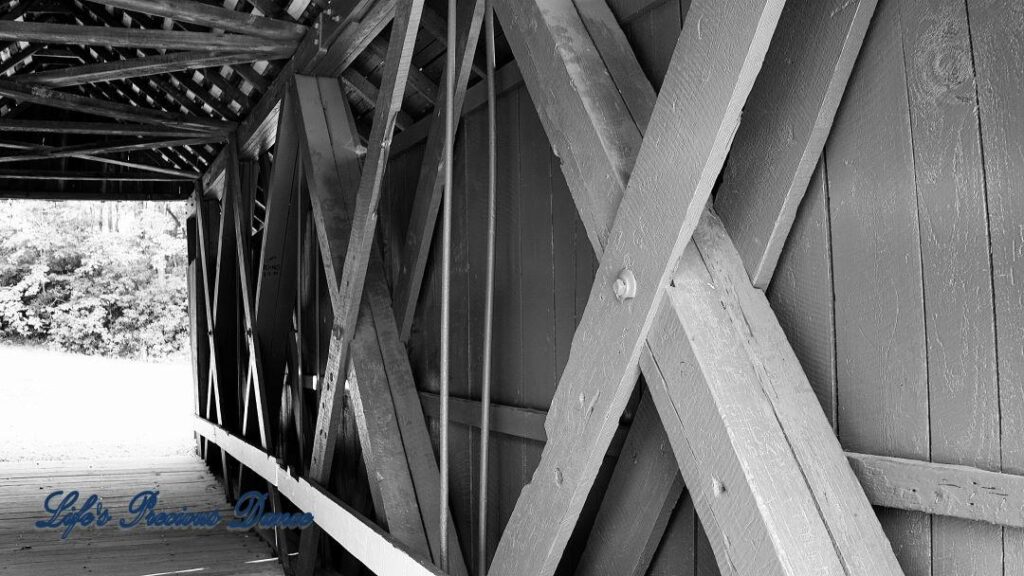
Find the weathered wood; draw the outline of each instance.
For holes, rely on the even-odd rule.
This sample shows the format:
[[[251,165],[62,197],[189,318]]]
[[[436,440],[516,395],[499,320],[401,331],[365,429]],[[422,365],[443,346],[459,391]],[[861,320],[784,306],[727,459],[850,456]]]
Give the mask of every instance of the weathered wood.
[[[894,573],[898,571],[888,546],[844,457],[791,352],[781,355],[777,351],[787,349],[784,338],[762,295],[752,294],[742,264],[730,267],[743,282],[743,307],[750,309],[745,318],[761,336],[774,344],[766,347],[745,345],[756,367],[766,363],[774,367],[769,372],[783,374],[777,381],[753,381],[762,390],[753,396],[755,400],[767,397],[776,404],[767,412],[754,412],[762,414],[776,413],[779,424],[770,419],[757,425],[780,426],[785,430],[784,441],[793,443],[782,451],[795,453],[805,479],[792,486],[769,480],[757,481],[758,473],[740,483],[756,480],[755,485],[784,486],[797,489],[806,503],[808,489],[815,500],[806,517],[820,517],[828,527],[823,553],[826,557],[841,549],[845,564],[862,573]],[[540,81],[527,64],[551,71],[564,65],[557,60],[541,59],[539,64],[524,63],[523,51],[512,42],[522,66],[527,85],[538,104],[549,136],[556,151],[562,146],[563,169],[574,162],[592,160],[586,157],[575,159],[566,154],[581,154],[581,149],[575,141],[564,142],[567,127],[578,128],[578,124],[567,119],[566,111],[580,95],[575,87],[587,82],[581,79],[572,84],[573,90],[554,91],[552,83]],[[625,105],[615,106],[600,99],[591,100],[587,120],[599,126],[629,126],[621,117]],[[794,516],[791,509],[782,509],[761,521],[784,522],[800,518],[800,526],[791,527],[789,534],[801,534],[807,531],[802,517]],[[716,373],[716,362],[709,358],[705,365],[708,377],[728,382],[732,379],[726,362],[721,373]],[[732,547],[748,542],[745,537],[748,526],[738,521],[725,527],[742,532],[728,539]],[[678,356],[683,340],[665,349],[674,352],[662,362],[665,366],[685,365],[686,359]],[[608,204],[604,211],[614,210],[621,193],[621,188],[615,193],[592,194],[596,200]],[[749,562],[738,549],[726,549],[720,533],[715,536],[723,558],[737,556]],[[683,423],[678,412],[661,415],[682,428]],[[696,483],[707,493],[713,493],[713,483],[708,479]],[[570,185],[578,204],[588,201],[584,194]],[[715,313],[726,305],[720,298],[710,310],[700,314]],[[799,541],[792,547],[796,556],[806,553]],[[701,445],[705,443],[703,432],[708,427],[696,427],[702,432],[694,440]],[[714,405],[709,405],[697,414],[718,413]],[[711,246],[719,251],[723,239]],[[860,514],[849,515],[851,509],[863,510]],[[601,78],[600,72],[591,74],[587,78]],[[636,149],[627,143],[620,150]],[[619,163],[630,165],[628,156]],[[600,251],[601,236],[592,232],[597,238]],[[711,512],[703,502],[705,516]],[[673,438],[681,440],[687,436],[678,434]],[[685,404],[677,410],[691,410]],[[771,468],[763,473],[779,473]],[[582,65],[574,61],[575,71]],[[673,335],[661,334],[671,341]],[[749,426],[745,421],[738,429]],[[606,59],[615,55],[601,54]]]
[[[766,57],[764,70],[755,84],[732,153],[733,161],[727,171],[727,179],[738,174],[749,180],[754,173],[764,177],[768,166],[751,155],[764,154],[766,149],[756,146],[766,139],[792,144],[789,128],[795,118],[807,122],[816,140],[815,162],[822,147],[871,14],[874,8],[873,1],[856,6],[845,6],[844,18],[834,18],[833,7],[825,3],[806,11],[790,3],[781,16],[777,36],[787,41],[773,43]],[[624,93],[624,99],[641,129],[654,92],[646,78],[628,75],[630,70],[639,71],[639,66],[633,64],[610,72],[619,87],[630,86],[633,93]],[[633,546],[626,554],[614,554],[606,547],[593,547],[596,558],[593,567],[636,559],[645,569],[644,546]],[[629,48],[618,48],[615,34],[608,32],[611,25],[604,21],[600,26],[588,22],[588,27],[602,30],[602,36],[592,34],[602,54],[616,54]],[[769,177],[791,182],[803,168],[794,156],[792,166],[772,163]],[[763,210],[751,212],[764,220],[753,223],[726,223],[731,232],[745,237],[752,227],[770,221]],[[649,499],[660,500],[663,494],[652,492],[636,493],[637,500],[621,504],[625,510],[639,510]],[[805,77],[816,75],[823,94],[792,91],[792,87],[804,85]],[[746,203],[733,199],[732,209],[745,210],[761,201],[763,194],[759,189],[757,194],[748,194],[740,200],[752,200]],[[829,53],[816,49],[804,53],[807,46],[790,44],[806,43],[808,38],[820,44],[834,47],[835,53]],[[656,445],[666,441],[661,426],[653,426],[649,432],[650,442]],[[599,2],[576,1],[583,15],[588,11],[600,13]],[[779,250],[789,230],[788,225],[775,236]],[[666,475],[678,475],[666,464],[656,470]],[[667,490],[670,485],[666,477],[661,484],[651,478],[652,485]],[[619,502],[610,486],[606,502]],[[623,58],[604,58],[610,66]],[[720,205],[723,201],[724,186],[715,201]],[[651,537],[657,541],[662,533],[654,532]],[[649,522],[658,516],[645,514]],[[806,99],[822,96],[809,104]],[[803,188],[798,187],[798,197],[803,195]],[[785,108],[775,114],[781,103]],[[803,34],[809,28],[815,34]],[[665,459],[675,464],[669,454]],[[792,206],[795,214],[797,200]],[[647,85],[647,90],[637,89]]]
[[[930,0],[923,2],[901,3],[900,19],[911,125],[919,225],[928,370],[930,452],[932,461],[997,470],[1000,465],[1000,411],[998,393],[992,277],[989,254],[984,174],[966,4],[948,0]],[[1003,576],[1001,528],[954,519],[932,519],[932,547],[939,552],[932,557],[934,574],[972,574],[978,576]]]
[[[306,31],[305,26],[221,7],[185,0],[88,0],[93,3],[172,19],[176,21],[200,25],[214,29],[225,30],[262,38],[281,40],[299,40]]]
[[[443,192],[445,121],[444,117],[446,93],[441,90],[430,121],[430,127],[412,206],[412,210],[400,259],[401,267],[396,282],[395,301],[395,311],[402,340],[407,341],[417,303]],[[481,0],[473,0],[460,4],[457,20],[456,53],[458,58],[455,74],[455,89],[453,107],[455,117],[460,117],[481,29],[485,2]]]
[[[17,75],[12,78],[17,81],[57,88],[99,82],[106,82],[190,70],[278,59],[289,56],[290,50],[273,52],[219,52],[199,51],[175,52],[159,55],[70,67],[25,75]],[[209,78],[216,78],[220,74],[212,73]]]
[[[849,460],[872,504],[889,508],[918,511],[952,518],[948,519],[934,518],[936,522],[959,522],[961,527],[974,528],[987,527],[979,523],[966,523],[967,520],[1024,529],[1024,476],[988,471],[974,467],[850,453]],[[1001,551],[987,551],[982,547],[989,544],[974,541],[975,561],[1002,561]],[[1001,548],[1002,536],[997,530],[995,541]]]
[[[642,576],[646,573],[656,549],[661,541],[671,515],[683,491],[683,482],[669,441],[649,393],[645,391],[638,407],[607,489],[576,571],[577,575],[603,575]]]
[[[0,95],[19,101],[113,118],[112,119],[161,125],[166,127],[203,132],[222,131],[232,128],[232,124],[166,112],[155,109],[144,109],[139,107],[80,96],[40,86],[26,85],[8,80],[0,80]]]
[[[294,341],[292,314],[296,300],[297,282],[295,281],[298,270],[296,259],[299,194],[297,174],[301,167],[298,161],[299,139],[295,122],[286,120],[278,124],[277,145],[265,192],[265,212],[256,284],[255,307],[255,330],[261,341],[265,377],[268,382],[280,382],[284,376],[289,347]],[[297,377],[297,370],[293,363],[291,378]],[[301,405],[301,397],[293,400]],[[296,419],[297,425],[302,423],[300,419]]]
[[[339,232],[344,243],[341,247],[336,243],[323,253],[335,310],[334,322],[316,429],[314,449],[311,461],[311,474],[330,470],[330,457],[327,453],[326,431],[330,429],[330,416],[338,410],[341,398],[339,380],[347,369],[349,344],[354,333],[376,221],[376,209],[396,114],[401,104],[423,1],[415,0],[397,11],[393,25],[388,57],[383,68],[384,74],[366,158],[361,175],[356,167],[350,170],[352,175],[359,174],[359,185],[351,209],[335,222],[318,219],[318,230],[330,226]],[[310,164],[334,164],[310,157]],[[307,148],[307,154],[318,154],[315,150]],[[302,540],[312,540],[307,533]],[[303,550],[310,550],[304,542]]]
[[[1021,224],[1024,220],[1024,197],[1019,184],[1024,180],[1024,66],[1024,45],[1019,40],[1024,29],[1024,4],[1010,0],[981,1],[968,0],[967,5],[974,60],[981,132],[993,274],[994,304],[999,385],[1001,470],[1024,475],[1024,385],[1024,334],[1020,329],[1024,324],[1024,257],[1020,249],[1024,242]],[[1024,571],[1024,530],[1005,530],[1004,535],[1004,568],[1006,575]]]
[[[48,23],[0,21],[0,40],[53,44],[96,45],[135,48],[153,48],[167,50],[219,50],[242,51],[295,51],[295,41],[267,40],[245,35],[199,32],[156,30],[120,27],[86,26]]]
[[[633,175],[614,221],[591,294],[548,416],[549,439],[532,482],[524,488],[497,550],[491,569],[497,574],[553,574],[613,434],[615,417],[622,412],[639,372],[639,356],[673,268],[694,229],[724,161],[745,100],[754,81],[780,13],[783,3],[733,2],[694,5],[678,43],[662,93],[652,114],[647,144],[641,147]],[[508,36],[518,56],[540,49],[520,31],[537,28],[552,43],[578,20],[571,5],[517,7],[505,2],[496,5],[505,23],[516,22]],[[636,278],[635,295],[625,305],[610,293],[622,270]],[[645,215],[658,213],[661,217],[651,225]],[[698,86],[691,78],[707,79]]]
[[[446,576],[428,562],[411,554],[405,546],[371,524],[339,499],[322,488],[304,479],[297,479],[285,469],[279,466],[272,456],[205,419],[197,418],[193,424],[197,432],[220,446],[262,477],[276,486],[282,495],[286,497],[301,510],[312,513],[317,523],[348,552],[374,572],[383,575],[390,574]]]
[[[388,381],[387,362],[383,356],[368,299],[364,296],[352,343],[348,380],[360,441],[360,445],[367,470],[375,476],[370,481],[375,510],[386,519],[389,532],[414,551],[426,558],[432,557],[422,511],[416,494],[412,475]],[[378,262],[367,276],[380,275]],[[383,285],[383,278],[374,277],[374,284]]]
[[[356,147],[358,140],[347,104],[336,80],[297,77],[295,97],[305,129],[302,142],[303,157],[310,179],[310,192],[335,314],[336,328],[332,334],[328,370],[321,393],[321,406],[317,422],[317,430],[331,430],[330,419],[339,412],[336,405],[340,394],[332,394],[337,387],[338,366],[348,366],[345,349],[353,336],[345,323],[352,312],[350,298],[360,299],[361,294],[343,292],[351,266],[363,260],[363,275],[369,254],[353,256],[352,248],[357,245],[356,226],[367,226],[372,241],[373,219],[368,224],[353,220],[353,211],[359,211],[358,202],[368,194],[379,194],[379,180],[366,188],[367,174],[360,175]],[[361,306],[352,352],[351,383],[360,389],[352,394],[357,399],[357,419],[368,469],[376,474],[375,500],[395,532],[428,555],[432,549],[424,533],[431,534],[425,502],[416,507],[418,492],[425,491],[432,479],[406,458],[412,458],[403,441],[411,442],[397,427],[412,414],[408,409],[399,413],[390,402],[394,389],[388,390],[391,370],[396,363],[408,363],[400,344],[385,347],[374,332],[367,302]],[[387,79],[380,95],[393,97],[387,102],[379,102],[374,132],[382,132],[380,124],[392,129],[397,107],[394,96],[401,93],[401,78],[394,78],[389,85]],[[310,473],[320,469],[330,470],[329,452],[325,452],[330,439],[316,434]],[[303,536],[300,551],[300,571],[312,569],[317,533],[307,531]],[[400,14],[396,22],[414,26],[414,14]],[[376,162],[386,162],[387,149],[378,145]],[[421,423],[414,433],[424,440],[428,438],[421,414]],[[402,58],[411,42],[391,52]],[[410,369],[405,369],[409,376],[404,387],[414,390]],[[410,469],[420,470],[414,489]],[[397,349],[401,358],[386,358],[388,351]],[[429,446],[420,445],[418,454],[429,454]],[[374,281],[380,291],[384,280],[380,278]],[[391,63],[396,66],[409,65],[407,61]],[[354,200],[355,182],[360,183]],[[349,190],[339,195],[331,190]],[[380,138],[390,138],[389,134],[381,133]],[[391,73],[400,76],[400,69]]]
[[[827,179],[824,156],[820,161],[799,209],[784,250],[781,255],[769,289],[766,293],[775,314],[805,372],[822,408],[835,430],[838,406],[835,371],[836,367],[833,284],[830,225],[829,221]]]
[[[1024,520],[1024,475],[995,472],[969,466],[952,465],[900,458],[846,452],[846,457],[872,505],[972,520],[1010,527],[1020,527]],[[515,406],[492,404],[492,431],[532,441],[546,442],[546,435],[543,424],[547,412]],[[452,397],[451,416],[452,422],[480,428],[480,402],[473,400]],[[614,445],[609,449],[609,455],[627,458],[642,470],[650,470],[650,466],[644,466],[644,448],[638,446],[627,436],[621,449]],[[437,417],[439,400],[436,394],[420,392],[425,413],[431,417]],[[622,487],[631,490],[639,486],[649,486],[659,475],[641,474],[642,481],[636,487],[631,483]],[[621,539],[615,539],[620,554],[631,559],[635,553],[625,554]],[[582,557],[577,574],[592,573],[584,570]],[[650,418],[638,419],[633,422],[646,426]],[[601,523],[598,519],[591,531],[597,530]],[[643,413],[642,403],[636,415]],[[645,525],[636,527],[647,532]],[[614,493],[610,488],[605,498]],[[640,447],[640,452],[630,451]]]
[[[35,160],[74,157],[85,155],[108,154],[183,146],[193,146],[221,142],[225,139],[220,136],[203,136],[171,140],[143,140],[135,139],[112,142],[94,143],[62,147],[49,147],[39,150],[31,150],[8,155],[0,156],[0,163],[6,163]]]
[[[929,458],[927,367],[922,286],[913,153],[904,65],[901,55],[903,47],[900,31],[899,2],[881,1],[839,111],[826,150],[834,281],[838,397],[840,401],[837,425],[845,448],[857,452],[924,460]],[[931,520],[923,514],[880,510],[878,515],[904,571],[913,576],[931,574]]]
[[[38,120],[24,120],[5,118],[0,118],[0,132],[22,132],[34,134],[41,133],[74,134],[87,134],[111,136],[143,136],[154,137],[187,138],[195,137],[195,132],[191,130],[183,130],[145,124],[127,124],[96,122],[77,122]]]
[[[763,70],[753,88],[754,97],[747,104],[728,166],[715,199],[715,206],[742,256],[755,287],[764,288],[768,286],[802,198],[808,187],[876,5],[876,0],[831,0],[805,4],[793,1],[784,11],[776,38],[767,54]]]

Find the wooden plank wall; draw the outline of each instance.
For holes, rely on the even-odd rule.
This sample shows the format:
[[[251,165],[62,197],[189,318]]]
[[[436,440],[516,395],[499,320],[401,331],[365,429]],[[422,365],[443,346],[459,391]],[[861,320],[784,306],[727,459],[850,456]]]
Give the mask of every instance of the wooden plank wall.
[[[818,169],[768,295],[843,443],[850,450],[1020,472],[1021,428],[1020,375],[1024,369],[1019,329],[1012,335],[1006,326],[1019,325],[1022,293],[1020,278],[1023,211],[1021,172],[1024,168],[1022,89],[1024,85],[1024,9],[1013,1],[881,0]],[[883,523],[907,575],[1008,574],[1021,572],[1021,531],[913,513],[881,510]],[[1005,242],[1017,243],[1013,257]]]
[[[1024,473],[1024,161],[1024,6],[1015,0],[881,0],[829,140],[767,294],[827,414],[847,450]],[[574,329],[586,303],[596,265],[593,252],[525,87],[519,84],[501,92],[498,105],[499,148],[493,399],[501,404],[546,410],[567,357]],[[481,365],[486,209],[486,120],[482,106],[467,112],[457,140],[453,235],[452,395],[478,400]],[[906,512],[878,510],[907,575],[1014,574],[1024,572],[1024,531]],[[660,85],[690,0],[608,1],[655,87]],[[492,554],[501,531],[540,457],[540,443],[495,433],[492,444],[488,551]],[[685,491],[650,566],[649,575],[718,575],[718,567]],[[396,149],[387,174],[379,229],[390,283],[394,282],[423,145]],[[422,391],[437,393],[440,301],[439,241],[435,240],[409,345],[415,377]],[[451,432],[453,513],[469,565],[475,565],[478,430],[455,424]],[[559,572],[570,574],[586,533],[574,534]],[[601,496],[607,473],[590,499]],[[437,442],[437,421],[430,421],[431,432]]]

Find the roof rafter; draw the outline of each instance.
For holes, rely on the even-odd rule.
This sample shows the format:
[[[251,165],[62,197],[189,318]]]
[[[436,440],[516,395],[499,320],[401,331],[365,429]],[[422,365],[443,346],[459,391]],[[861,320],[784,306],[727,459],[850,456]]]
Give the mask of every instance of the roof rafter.
[[[225,30],[273,40],[299,40],[306,31],[306,27],[300,24],[292,23],[192,1],[174,0],[88,0],[92,3],[159,16],[212,28]]]
[[[130,28],[112,29],[106,27],[45,23],[0,21],[0,40],[5,40],[48,43],[52,44],[99,45],[138,48],[153,48],[171,50],[204,50],[265,51],[273,52],[294,50],[296,42],[260,39],[242,35],[158,30],[149,30]]]

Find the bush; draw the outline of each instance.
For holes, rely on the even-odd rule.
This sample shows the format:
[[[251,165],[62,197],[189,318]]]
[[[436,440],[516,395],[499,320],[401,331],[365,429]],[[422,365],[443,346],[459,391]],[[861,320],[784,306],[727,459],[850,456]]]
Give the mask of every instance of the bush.
[[[71,352],[134,358],[160,358],[183,355],[188,348],[186,246],[183,226],[185,206],[159,203],[69,203],[6,201],[0,204],[0,341],[40,344]]]

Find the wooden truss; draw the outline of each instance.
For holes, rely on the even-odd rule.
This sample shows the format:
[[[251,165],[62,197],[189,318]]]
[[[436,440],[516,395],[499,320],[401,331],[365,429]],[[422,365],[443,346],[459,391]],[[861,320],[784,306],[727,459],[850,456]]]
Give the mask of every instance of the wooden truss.
[[[875,0],[827,0],[797,7],[779,0],[693,0],[660,93],[656,95],[604,0],[494,0],[496,10],[600,263],[566,366],[548,413],[494,406],[494,428],[547,442],[532,480],[521,493],[488,572],[494,575],[552,575],[556,570],[607,453],[631,455],[618,460],[579,565],[579,574],[644,574],[684,486],[694,503],[723,574],[902,574],[871,504],[1021,526],[1020,497],[1007,509],[1006,493],[1022,494],[1020,477],[843,451],[763,293],[818,159],[875,6]],[[424,3],[381,0],[315,43],[305,36],[293,57],[205,174],[196,196],[192,318],[208,335],[196,340],[197,433],[218,452],[226,479],[235,460],[270,484],[272,494],[316,515],[318,525],[301,536],[295,572],[313,574],[325,533],[377,574],[439,574],[439,475],[424,414],[436,414],[437,396],[418,392],[405,346],[425,268],[442,188],[444,118],[433,114],[396,285],[389,290],[374,233],[383,174],[407,84],[411,51]],[[303,206],[309,207],[333,320],[311,446],[302,445],[299,471],[276,462],[293,429],[303,439],[301,331],[302,304],[294,278],[302,272],[295,258]],[[394,21],[372,127],[364,148],[344,93],[344,71],[373,35]],[[328,491],[347,385],[377,522],[365,519]],[[460,5],[456,78],[455,110],[464,103],[485,2],[473,0]],[[641,375],[646,383],[630,429],[618,444],[619,420]],[[249,244],[257,188],[265,197],[258,248]],[[454,420],[478,426],[479,408],[466,401],[452,404]],[[276,141],[272,166],[246,176],[255,158]],[[222,364],[241,341],[247,360],[242,373]],[[451,573],[470,573],[452,531]],[[207,219],[219,201],[221,217],[217,245],[211,245]],[[241,410],[229,415],[224,385],[240,389]],[[954,487],[977,481],[992,489],[963,495]],[[281,29],[266,33],[274,41],[295,41]],[[728,159],[720,190],[713,204],[710,194]],[[272,396],[279,385],[282,398],[275,423]],[[279,552],[287,557],[287,539],[278,535]],[[254,408],[258,435],[246,426]]]

